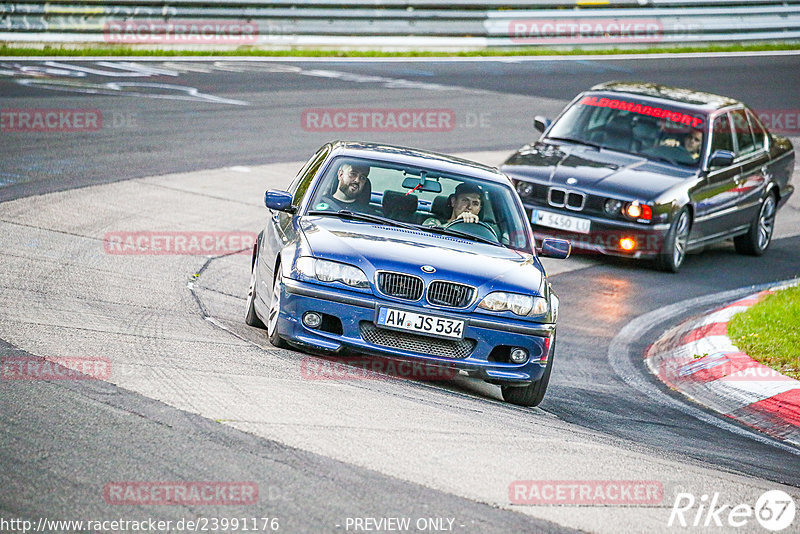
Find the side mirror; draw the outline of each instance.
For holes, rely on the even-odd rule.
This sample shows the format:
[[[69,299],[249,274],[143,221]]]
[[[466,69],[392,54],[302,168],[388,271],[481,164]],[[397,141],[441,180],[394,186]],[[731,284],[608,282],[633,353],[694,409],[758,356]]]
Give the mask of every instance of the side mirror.
[[[552,121],[542,116],[534,116],[534,127],[540,132],[544,132],[551,123]]]
[[[265,204],[268,209],[291,213],[294,213],[296,209],[292,204],[293,199],[292,194],[286,191],[272,189],[265,192]]]
[[[571,243],[567,240],[552,238],[546,238],[542,240],[541,250],[539,254],[542,257],[547,257],[557,259],[564,259],[568,258],[571,252]]]
[[[736,156],[732,152],[724,150],[716,150],[711,156],[709,163],[709,167],[723,167],[728,166],[732,164]]]

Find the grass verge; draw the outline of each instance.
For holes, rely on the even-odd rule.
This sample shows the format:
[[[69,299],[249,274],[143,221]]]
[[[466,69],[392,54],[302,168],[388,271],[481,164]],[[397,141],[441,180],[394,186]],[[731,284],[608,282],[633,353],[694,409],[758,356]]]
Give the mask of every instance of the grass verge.
[[[157,50],[123,46],[103,45],[26,47],[0,44],[0,56],[154,56],[259,56],[282,57],[474,57],[536,56],[573,55],[652,54],[771,51],[792,50],[800,50],[800,43],[766,43],[747,45],[721,45],[634,49],[585,49],[563,50],[532,48],[510,49],[487,49],[455,52],[433,51],[324,50],[310,49],[270,50],[242,47],[236,50]]]
[[[745,311],[735,315],[728,324],[728,335],[737,347],[755,360],[783,374],[800,380],[800,286],[794,286],[768,296],[762,301]]]

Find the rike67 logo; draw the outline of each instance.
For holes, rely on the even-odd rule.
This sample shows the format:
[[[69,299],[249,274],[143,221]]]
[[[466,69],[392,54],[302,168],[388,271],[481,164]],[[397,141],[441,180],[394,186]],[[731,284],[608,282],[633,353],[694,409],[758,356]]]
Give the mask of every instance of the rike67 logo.
[[[727,530],[748,526],[754,518],[765,529],[775,532],[784,530],[793,524],[796,512],[796,504],[790,495],[780,490],[771,490],[762,494],[756,501],[754,506],[744,503],[734,505],[721,501],[720,494],[716,492],[711,495],[704,494],[697,498],[693,493],[677,493],[668,521],[668,526],[713,528],[718,527]]]

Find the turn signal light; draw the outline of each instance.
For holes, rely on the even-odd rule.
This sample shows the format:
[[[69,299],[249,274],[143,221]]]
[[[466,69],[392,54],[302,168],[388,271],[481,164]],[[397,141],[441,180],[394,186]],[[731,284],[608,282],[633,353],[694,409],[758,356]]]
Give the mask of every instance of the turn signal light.
[[[552,342],[552,338],[546,336],[543,340],[544,342],[543,347],[543,351],[538,362],[542,363],[546,363],[548,361],[550,346]]]
[[[626,209],[627,215],[633,218],[638,218],[641,216],[642,212],[641,206],[637,201],[628,205]]]
[[[627,216],[632,218],[637,219],[651,220],[652,216],[652,208],[648,205],[644,204],[640,204],[638,201],[634,201],[626,206],[624,211]]]

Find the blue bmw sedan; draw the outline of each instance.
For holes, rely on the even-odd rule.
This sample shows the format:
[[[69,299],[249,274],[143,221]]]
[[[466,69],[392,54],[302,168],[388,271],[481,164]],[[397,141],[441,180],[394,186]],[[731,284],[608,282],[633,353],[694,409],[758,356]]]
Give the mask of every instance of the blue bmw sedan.
[[[538,251],[521,202],[509,179],[497,170],[474,162],[409,148],[350,142],[337,142],[324,145],[309,159],[285,191],[268,190],[264,201],[271,214],[254,247],[245,323],[266,329],[272,345],[336,354],[360,353],[416,362],[461,373],[501,386],[504,400],[523,406],[537,406],[544,397],[554,360],[558,300],[546,277],[538,256],[567,258],[571,244],[559,239],[544,239]]]

